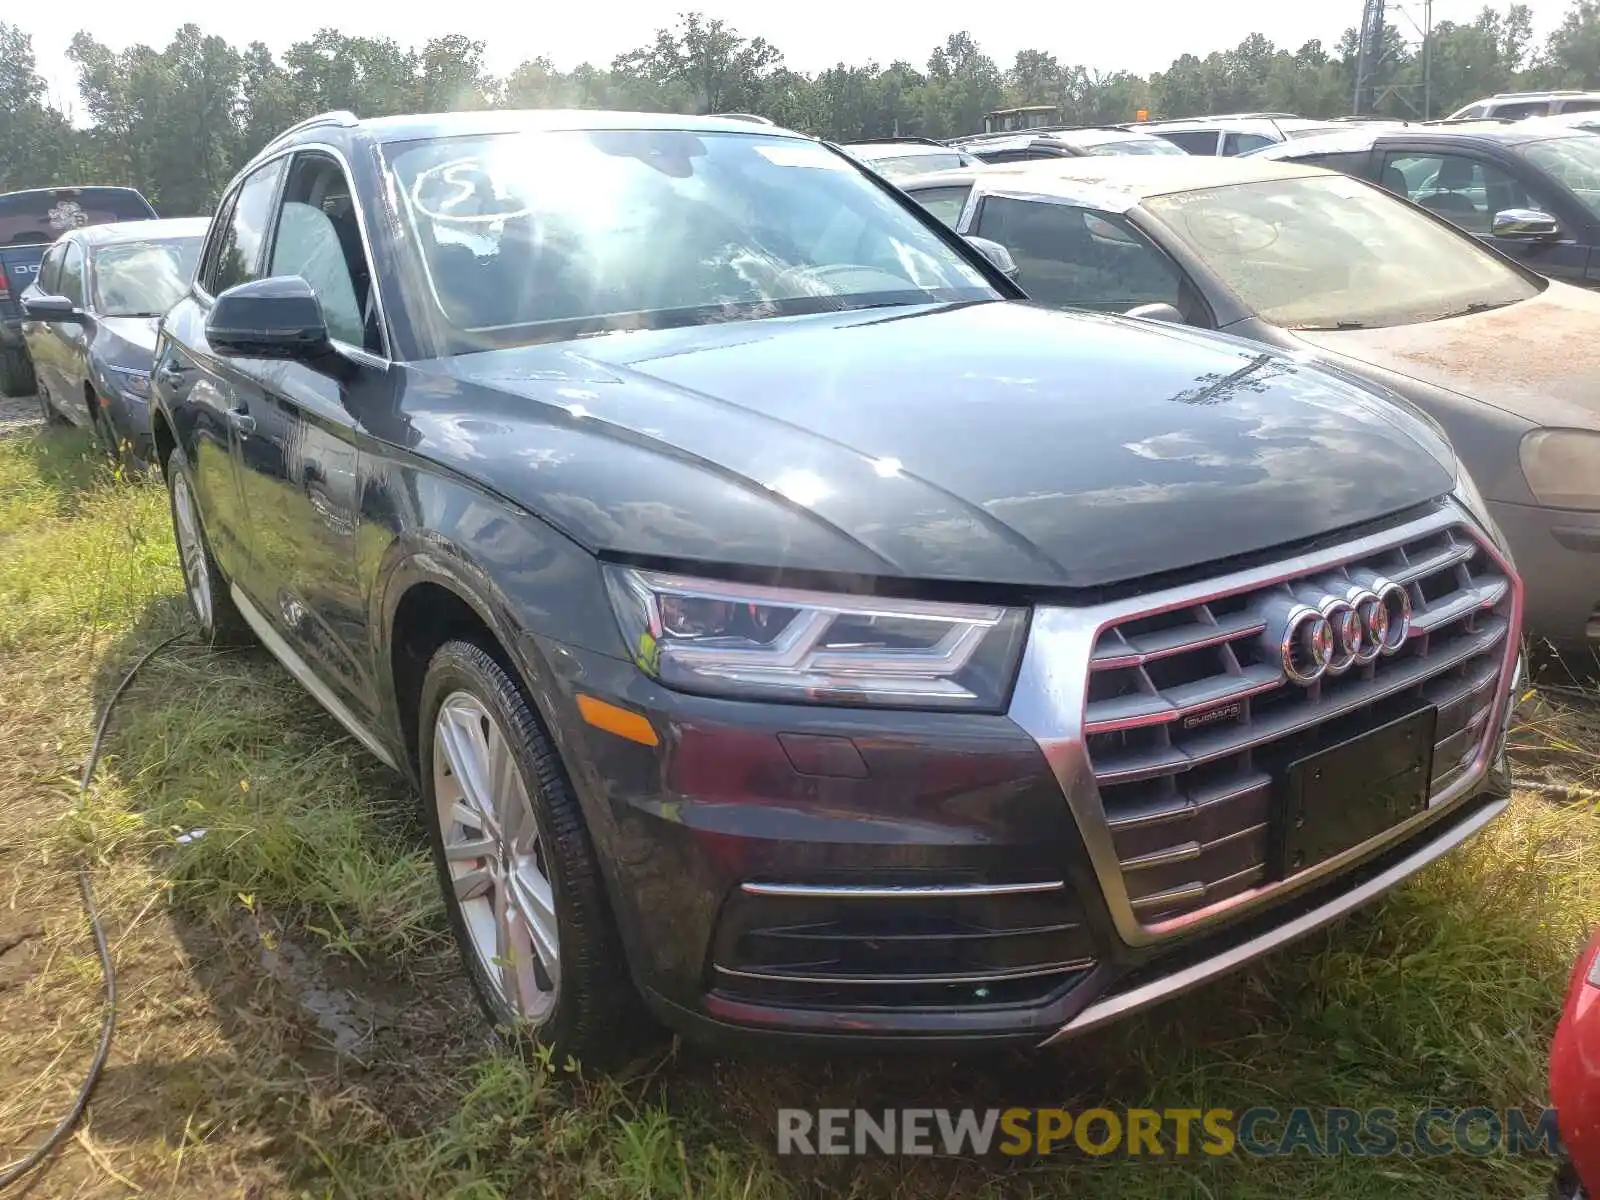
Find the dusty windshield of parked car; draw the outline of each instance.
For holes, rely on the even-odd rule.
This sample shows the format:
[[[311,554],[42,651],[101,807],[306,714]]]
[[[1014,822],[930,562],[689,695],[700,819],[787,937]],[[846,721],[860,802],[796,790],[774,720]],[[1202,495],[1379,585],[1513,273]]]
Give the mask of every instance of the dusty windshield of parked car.
[[[1266,320],[1281,327],[1307,329],[1367,328],[1408,324],[1501,306],[1535,296],[1541,288],[1462,235],[1375,188],[1341,176],[1286,179],[1212,188],[1151,198],[1145,206],[1189,245],[1243,302]]]
[[[190,287],[203,238],[190,238],[153,240],[109,245],[96,250],[94,260],[93,291],[96,311],[105,316],[160,316],[165,314]]]
[[[1591,133],[1582,133],[1572,137],[1533,142],[1522,147],[1522,153],[1529,161],[1566,185],[1593,215],[1600,217],[1600,138]]]
[[[462,346],[557,339],[613,330],[678,326],[846,309],[997,298],[981,272],[846,158],[812,141],[767,135],[634,130],[514,134],[410,142],[389,147],[386,157],[418,246],[433,300],[453,328]]]

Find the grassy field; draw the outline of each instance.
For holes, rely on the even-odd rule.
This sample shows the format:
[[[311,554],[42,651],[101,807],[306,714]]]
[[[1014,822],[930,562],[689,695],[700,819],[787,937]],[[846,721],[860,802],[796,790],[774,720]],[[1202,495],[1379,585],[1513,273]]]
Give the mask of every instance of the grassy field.
[[[1584,928],[1600,919],[1600,818],[1591,792],[1559,799],[1562,784],[1590,787],[1600,774],[1600,716],[1582,695],[1545,695],[1517,733],[1530,790],[1478,841],[1370,911],[1205,991],[1050,1054],[955,1062],[937,1058],[721,1058],[674,1045],[622,1075],[598,1079],[499,1053],[471,1003],[447,941],[409,791],[368,757],[261,651],[214,652],[187,642],[153,661],[119,708],[96,784],[80,806],[74,784],[98,706],[137,653],[183,626],[178,573],[160,482],[117,482],[71,431],[0,440],[0,1165],[23,1152],[66,1110],[93,1048],[100,1005],[99,972],[78,904],[72,868],[91,862],[123,988],[118,1041],[85,1126],[33,1184],[29,1196],[648,1197],[1223,1197],[1542,1196],[1548,1163],[1499,1155],[1434,1160],[1058,1157],[1049,1160],[787,1159],[773,1152],[776,1108],[835,1106],[1386,1106],[1407,1117],[1430,1106],[1543,1106],[1546,1051],[1567,973]]]

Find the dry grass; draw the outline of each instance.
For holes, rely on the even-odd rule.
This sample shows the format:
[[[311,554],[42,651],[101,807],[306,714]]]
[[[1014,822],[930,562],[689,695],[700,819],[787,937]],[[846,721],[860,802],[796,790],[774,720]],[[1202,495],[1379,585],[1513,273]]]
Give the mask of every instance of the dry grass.
[[[447,945],[407,794],[259,652],[220,654],[188,644],[154,661],[119,708],[106,764],[81,806],[71,785],[101,699],[140,650],[181,626],[177,570],[159,484],[117,484],[70,433],[0,444],[0,1161],[24,1150],[67,1106],[91,1052],[99,1009],[99,978],[68,867],[92,861],[123,988],[118,1043],[85,1129],[32,1185],[33,1196],[609,1197],[1231,1196],[1533,1196],[1545,1186],[1547,1164],[1498,1156],[1429,1161],[1289,1158],[1151,1162],[1118,1158],[1013,1164],[943,1160],[779,1160],[772,1151],[777,1106],[1061,1104],[1393,1107],[1542,1105],[1545,1051],[1570,959],[1586,926],[1600,920],[1600,818],[1591,795],[1600,776],[1600,714],[1591,697],[1557,692],[1540,700],[1517,735],[1529,781],[1542,784],[1475,843],[1371,911],[1185,1001],[1048,1055],[987,1060],[718,1058],[680,1048],[621,1077],[588,1080],[502,1055],[489,1042]]]

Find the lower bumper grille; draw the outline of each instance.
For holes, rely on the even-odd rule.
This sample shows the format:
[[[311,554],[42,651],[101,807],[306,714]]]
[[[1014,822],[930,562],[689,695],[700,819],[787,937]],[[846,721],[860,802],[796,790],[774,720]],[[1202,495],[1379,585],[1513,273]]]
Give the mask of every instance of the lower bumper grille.
[[[745,885],[724,906],[714,946],[710,988],[727,998],[757,1004],[823,1009],[973,1008],[1037,1003],[1064,990],[1092,967],[1089,938],[1076,902],[1063,886],[1041,883],[1038,891],[914,888],[897,895],[884,888],[763,889],[763,885]]]
[[[1395,537],[1265,583],[1215,581],[1156,608],[1120,614],[1102,626],[1093,644],[1084,710],[1085,745],[1128,902],[1138,923],[1147,926],[1183,917],[1273,880],[1273,819],[1286,763],[1319,738],[1343,740],[1376,728],[1406,706],[1433,704],[1438,712],[1431,793],[1436,800],[1462,779],[1500,725],[1494,711],[1517,617],[1517,583],[1474,525],[1448,510],[1431,522],[1415,523]],[[1409,635],[1367,662],[1356,661],[1303,685],[1290,679],[1297,667],[1281,644],[1288,627],[1273,614],[1374,585],[1399,584],[1410,604]]]

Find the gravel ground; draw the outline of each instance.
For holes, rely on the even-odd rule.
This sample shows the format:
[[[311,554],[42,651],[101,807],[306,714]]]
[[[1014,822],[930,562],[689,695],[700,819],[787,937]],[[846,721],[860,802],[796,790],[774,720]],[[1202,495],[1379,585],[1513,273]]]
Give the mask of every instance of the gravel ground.
[[[34,397],[11,398],[0,397],[0,437],[30,429],[39,424],[41,420],[38,402]]]

